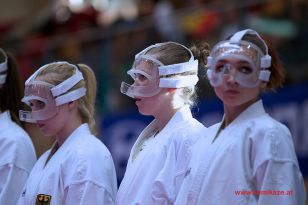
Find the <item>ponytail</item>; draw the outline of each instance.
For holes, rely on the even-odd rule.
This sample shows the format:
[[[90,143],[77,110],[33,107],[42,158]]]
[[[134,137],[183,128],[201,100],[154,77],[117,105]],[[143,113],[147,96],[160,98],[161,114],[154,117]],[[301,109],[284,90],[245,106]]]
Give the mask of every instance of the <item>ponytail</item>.
[[[95,120],[94,116],[95,112],[95,102],[96,98],[97,86],[96,78],[94,73],[90,67],[84,64],[78,64],[78,66],[83,75],[85,83],[85,88],[86,86],[87,91],[86,95],[79,99],[78,102],[78,109],[81,115],[83,123],[88,123],[91,131],[93,135],[97,134],[96,128],[95,125]]]

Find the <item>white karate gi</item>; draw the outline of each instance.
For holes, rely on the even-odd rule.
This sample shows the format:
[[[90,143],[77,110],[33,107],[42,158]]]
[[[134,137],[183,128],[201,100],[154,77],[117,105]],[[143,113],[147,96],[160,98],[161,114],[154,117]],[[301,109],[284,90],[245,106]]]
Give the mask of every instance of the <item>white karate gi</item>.
[[[190,109],[186,106],[178,110],[163,129],[153,138],[157,125],[156,119],[150,123],[142,132],[135,143],[131,151],[126,171],[117,195],[117,205],[130,205],[173,204],[185,175],[189,171],[187,166],[190,159],[191,151],[191,147],[204,132],[206,128],[198,121],[192,117]]]
[[[213,139],[220,127],[221,123],[211,126],[208,130],[209,137],[206,137],[198,142],[194,148],[191,164],[191,171],[184,180],[182,188],[175,204],[180,205],[258,205],[305,205],[305,193],[304,182],[298,164],[297,158],[294,149],[291,135],[287,127],[270,117],[264,110],[261,100],[252,105],[243,112],[230,124],[225,129],[221,131],[217,139],[212,143]],[[278,191],[292,191],[292,195],[275,195]],[[255,193],[244,192],[248,194],[239,194],[238,191],[254,191]],[[257,191],[264,191],[263,194],[258,194]]]
[[[7,112],[0,113],[0,205],[16,205],[16,204],[32,168],[36,160],[36,156],[34,147],[30,137],[26,132],[11,119],[9,111],[5,111]]]
[[[51,158],[45,166],[45,164],[51,149],[43,154],[33,168],[27,182],[19,201],[18,205],[35,205],[37,200],[45,200],[46,202],[41,204],[48,205],[104,205],[115,204],[115,198],[117,186],[116,183],[116,175],[113,160],[109,152],[105,146],[101,141],[91,134],[89,129],[88,124],[82,124],[68,137]]]

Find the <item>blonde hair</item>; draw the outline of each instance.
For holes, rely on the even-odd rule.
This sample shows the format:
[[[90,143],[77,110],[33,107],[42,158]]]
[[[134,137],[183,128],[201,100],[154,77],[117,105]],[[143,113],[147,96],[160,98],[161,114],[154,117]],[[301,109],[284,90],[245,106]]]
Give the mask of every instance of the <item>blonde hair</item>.
[[[97,88],[97,83],[96,78],[94,73],[90,67],[84,64],[79,64],[75,65],[63,62],[64,63],[60,63],[52,63],[45,67],[37,76],[44,77],[44,81],[45,81],[54,85],[57,85],[64,81],[70,77],[75,73],[76,68],[80,69],[83,76],[84,80],[82,80],[74,86],[69,90],[67,92],[77,89],[84,86],[87,90],[86,95],[80,98],[76,101],[77,103],[78,110],[82,119],[82,123],[88,123],[92,134],[96,134],[95,121],[94,117],[95,109],[96,92]]]
[[[191,58],[189,51],[182,46],[176,43],[170,42],[157,47],[153,47],[144,54],[150,55],[154,57],[165,65],[176,64],[186,62]],[[196,94],[197,86],[192,86],[188,87],[177,89],[179,95],[184,102],[184,104],[188,105],[191,107],[196,104],[197,95]],[[195,59],[198,59],[199,63],[199,70],[203,65],[205,61],[206,64],[206,60],[209,53],[209,47],[207,43],[203,43],[202,45],[196,45],[191,48],[190,49],[193,54]],[[164,76],[162,77],[172,77],[180,75],[185,75],[198,74],[195,72],[186,72],[181,74],[175,74]]]

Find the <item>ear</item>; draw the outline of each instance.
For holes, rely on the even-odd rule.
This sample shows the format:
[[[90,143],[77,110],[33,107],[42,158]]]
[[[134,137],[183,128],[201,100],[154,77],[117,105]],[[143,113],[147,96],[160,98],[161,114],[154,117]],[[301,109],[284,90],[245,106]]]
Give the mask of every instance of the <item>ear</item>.
[[[175,88],[167,88],[167,91],[171,94],[175,93],[177,89]]]

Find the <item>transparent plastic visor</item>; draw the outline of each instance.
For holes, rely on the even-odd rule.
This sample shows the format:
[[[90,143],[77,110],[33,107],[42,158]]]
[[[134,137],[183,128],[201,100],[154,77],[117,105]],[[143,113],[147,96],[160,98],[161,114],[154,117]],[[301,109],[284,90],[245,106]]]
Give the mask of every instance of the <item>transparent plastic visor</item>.
[[[33,123],[37,121],[38,120],[45,120],[50,118],[56,115],[58,111],[58,106],[57,108],[55,100],[53,97],[51,91],[52,85],[41,81],[37,81],[33,83],[25,86],[25,95],[21,101],[28,105],[30,111],[26,110],[20,110],[19,113],[20,120]]]

